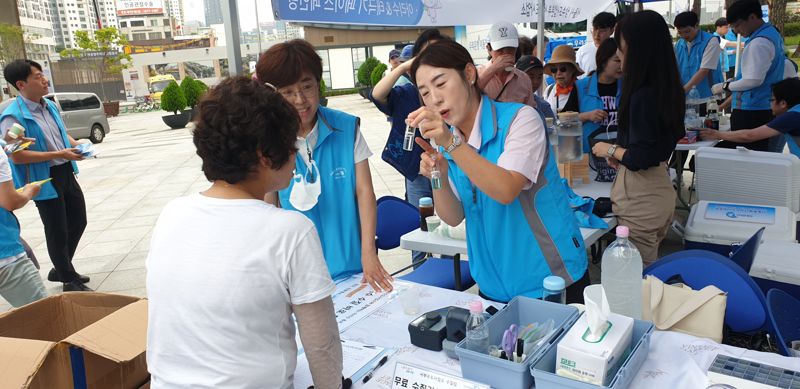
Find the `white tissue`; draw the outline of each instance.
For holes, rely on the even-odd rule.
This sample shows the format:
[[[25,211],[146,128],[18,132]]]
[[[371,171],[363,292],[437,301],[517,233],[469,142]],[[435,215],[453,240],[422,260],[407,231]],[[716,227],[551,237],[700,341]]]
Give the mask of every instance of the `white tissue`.
[[[609,327],[608,319],[610,312],[609,305],[603,288],[601,284],[587,286],[584,290],[585,313],[589,330],[589,334],[586,335],[585,340],[591,342],[596,342],[600,340]]]

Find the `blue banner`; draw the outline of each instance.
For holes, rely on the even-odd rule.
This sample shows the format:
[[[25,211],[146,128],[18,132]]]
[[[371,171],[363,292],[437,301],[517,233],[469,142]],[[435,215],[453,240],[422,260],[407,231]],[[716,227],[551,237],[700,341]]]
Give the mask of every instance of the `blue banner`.
[[[273,0],[272,4],[276,20],[286,20],[311,21],[321,23],[362,24],[369,25],[417,25],[426,9],[421,0]]]

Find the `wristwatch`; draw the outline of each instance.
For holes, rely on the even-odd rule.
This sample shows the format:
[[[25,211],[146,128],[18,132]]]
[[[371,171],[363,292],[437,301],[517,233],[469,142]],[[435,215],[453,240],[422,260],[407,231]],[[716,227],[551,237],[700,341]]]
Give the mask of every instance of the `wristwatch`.
[[[619,145],[613,144],[615,145],[611,145],[609,149],[607,151],[607,156],[610,158],[614,158],[614,154],[618,146]]]
[[[451,143],[445,148],[445,152],[450,153],[455,149],[462,144],[462,140],[460,136],[453,134],[453,137]]]
[[[731,92],[729,88],[730,82],[731,81],[724,81],[722,87],[723,91],[727,92]]]

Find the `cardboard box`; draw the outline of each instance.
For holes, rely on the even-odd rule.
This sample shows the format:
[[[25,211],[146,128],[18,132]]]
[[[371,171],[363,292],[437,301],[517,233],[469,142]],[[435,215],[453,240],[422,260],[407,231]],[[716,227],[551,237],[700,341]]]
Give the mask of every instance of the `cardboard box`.
[[[633,319],[628,317],[611,313],[607,320],[611,325],[599,341],[593,342],[586,337],[588,331],[587,316],[583,314],[557,345],[556,374],[562,376],[597,385],[605,386],[614,375],[630,350],[632,338]]]
[[[147,329],[147,301],[136,297],[99,293],[65,293],[47,298],[0,315],[0,373],[3,378],[3,387],[40,389],[61,388],[136,389],[149,380],[145,357]]]

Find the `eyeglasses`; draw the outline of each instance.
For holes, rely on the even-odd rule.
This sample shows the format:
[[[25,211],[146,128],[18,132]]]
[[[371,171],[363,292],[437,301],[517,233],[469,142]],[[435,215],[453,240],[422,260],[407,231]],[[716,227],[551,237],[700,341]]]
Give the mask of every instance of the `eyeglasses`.
[[[290,101],[296,96],[300,96],[307,100],[316,97],[317,89],[317,85],[313,83],[307,83],[300,86],[299,90],[295,91],[284,88],[278,89],[278,91],[286,100]]]
[[[567,72],[569,68],[565,65],[560,65],[562,66],[550,66],[549,69],[551,73],[555,74],[560,71],[560,72],[565,73]]]

